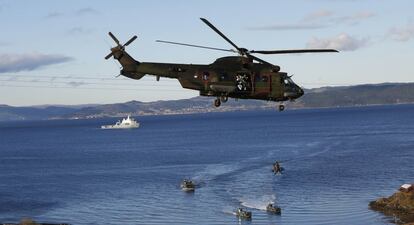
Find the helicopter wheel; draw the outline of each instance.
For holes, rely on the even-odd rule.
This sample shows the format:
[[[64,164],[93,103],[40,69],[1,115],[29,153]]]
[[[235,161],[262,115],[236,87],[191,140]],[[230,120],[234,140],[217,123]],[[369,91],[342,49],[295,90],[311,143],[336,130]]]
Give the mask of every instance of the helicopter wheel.
[[[221,102],[219,98],[217,98],[216,100],[215,98],[214,105],[215,107],[219,107],[221,104]]]
[[[228,101],[228,96],[223,95],[223,96],[220,97],[221,102],[225,103],[226,102]]]
[[[279,109],[280,113],[282,111],[284,111],[285,107],[285,106],[281,104],[280,106],[279,104]]]

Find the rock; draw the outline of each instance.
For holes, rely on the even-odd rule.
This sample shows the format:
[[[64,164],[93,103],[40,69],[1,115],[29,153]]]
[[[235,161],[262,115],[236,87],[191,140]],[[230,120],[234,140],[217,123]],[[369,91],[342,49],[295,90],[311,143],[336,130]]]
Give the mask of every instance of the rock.
[[[29,218],[23,218],[20,223],[22,225],[38,225],[35,221]]]
[[[406,192],[398,191],[391,196],[387,198],[380,198],[375,201],[369,203],[370,208],[377,211],[380,211],[386,215],[396,217],[397,219],[396,223],[409,223],[414,224],[414,191]]]
[[[0,223],[0,225],[69,225],[71,224],[61,223],[37,223],[33,220],[30,218],[24,218],[19,222],[21,223]]]

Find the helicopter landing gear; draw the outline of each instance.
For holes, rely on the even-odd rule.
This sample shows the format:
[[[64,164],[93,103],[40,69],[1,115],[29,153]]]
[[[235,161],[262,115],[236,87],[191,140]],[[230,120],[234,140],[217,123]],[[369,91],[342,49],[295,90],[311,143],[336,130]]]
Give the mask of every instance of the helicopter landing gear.
[[[281,106],[280,104],[278,108],[280,112],[283,111],[284,111],[285,107],[282,103]]]
[[[215,99],[214,104],[215,107],[219,107],[221,105],[221,101],[220,98],[216,98],[218,99]]]
[[[221,103],[222,102],[224,103],[228,101],[228,96],[224,95],[222,96],[220,96]]]

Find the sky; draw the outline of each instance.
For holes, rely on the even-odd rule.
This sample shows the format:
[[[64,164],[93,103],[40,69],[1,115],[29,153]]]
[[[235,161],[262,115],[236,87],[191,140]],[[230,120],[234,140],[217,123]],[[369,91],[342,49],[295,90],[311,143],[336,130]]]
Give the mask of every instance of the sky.
[[[176,80],[163,79],[159,82],[151,75],[139,80],[132,80],[118,75],[121,66],[113,59],[104,60],[114,43],[107,33],[111,30],[121,42],[125,42],[134,35],[138,36],[137,40],[127,47],[127,52],[138,61],[175,63],[210,64],[217,58],[230,55],[223,52],[157,43],[157,39],[230,49],[230,45],[202,22],[199,17],[206,18],[239,46],[252,50],[298,49],[305,48],[337,48],[341,53],[277,55],[259,55],[265,60],[280,66],[282,71],[290,73],[297,84],[306,88],[392,82],[414,82],[414,13],[414,1],[410,0],[263,0],[250,1],[242,0],[219,0],[199,1],[181,0],[121,1],[99,0],[43,0],[35,1],[13,0],[0,0],[0,26],[2,30],[0,37],[0,103],[15,106],[48,105],[100,104],[122,102],[134,100],[147,102],[151,101],[189,98],[199,95],[196,91],[183,89]]]

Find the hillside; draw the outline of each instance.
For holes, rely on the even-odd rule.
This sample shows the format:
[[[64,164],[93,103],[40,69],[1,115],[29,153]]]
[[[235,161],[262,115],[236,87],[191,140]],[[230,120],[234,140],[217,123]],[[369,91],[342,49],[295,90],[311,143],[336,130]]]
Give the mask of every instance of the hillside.
[[[303,97],[299,99],[298,104],[304,107],[330,107],[353,106],[366,105],[389,104],[412,103],[414,102],[414,83],[387,83],[383,84],[377,84],[373,85],[371,84],[354,86],[344,87],[333,87],[314,89],[309,90]]]
[[[240,100],[236,101],[232,99],[218,108],[212,106],[213,98],[205,97],[196,97],[190,99],[150,102],[146,103],[137,101],[133,101],[122,103],[100,105],[78,106],[54,106],[32,107],[15,107],[4,105],[0,105],[0,121],[19,120],[67,119],[97,118],[104,117],[121,117],[127,114],[136,115],[186,114],[193,113],[230,111],[240,110],[275,109],[278,103],[254,100]],[[286,102],[288,108],[308,108],[331,107],[343,107],[373,105],[400,104],[414,103],[414,83],[384,83],[386,84],[365,85],[334,87],[327,87],[305,90],[305,95],[295,102]]]

